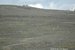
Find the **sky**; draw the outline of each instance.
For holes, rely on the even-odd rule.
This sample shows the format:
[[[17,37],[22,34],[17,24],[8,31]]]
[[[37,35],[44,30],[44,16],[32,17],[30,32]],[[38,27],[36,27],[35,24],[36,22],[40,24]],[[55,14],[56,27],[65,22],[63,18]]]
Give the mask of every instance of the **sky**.
[[[7,5],[27,5],[33,7],[45,9],[50,9],[63,10],[69,10],[74,11],[75,9],[75,0],[0,0],[0,5],[4,5],[2,4]]]

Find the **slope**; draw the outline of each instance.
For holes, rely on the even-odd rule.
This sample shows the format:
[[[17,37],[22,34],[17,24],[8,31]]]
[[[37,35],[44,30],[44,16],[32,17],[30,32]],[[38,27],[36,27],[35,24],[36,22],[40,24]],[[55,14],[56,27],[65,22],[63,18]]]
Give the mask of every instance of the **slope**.
[[[34,49],[41,50],[48,50],[52,47],[56,48],[56,47],[60,48],[58,47],[63,48],[75,48],[75,35],[74,37],[75,33],[75,12],[70,11],[58,10],[50,10],[40,9],[29,7],[16,6],[14,5],[15,6],[11,5],[1,5],[0,8],[0,48],[3,50],[36,50]]]

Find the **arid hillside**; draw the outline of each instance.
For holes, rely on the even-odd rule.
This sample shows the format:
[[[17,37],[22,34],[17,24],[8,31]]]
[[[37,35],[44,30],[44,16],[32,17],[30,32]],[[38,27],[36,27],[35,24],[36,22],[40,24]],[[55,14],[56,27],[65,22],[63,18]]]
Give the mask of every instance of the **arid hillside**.
[[[53,10],[41,9],[29,7],[22,6],[10,5],[0,5],[0,50],[52,50],[54,48],[59,48],[58,50],[62,50],[61,48],[65,48],[63,50],[75,50],[75,12],[71,11],[63,10]]]

